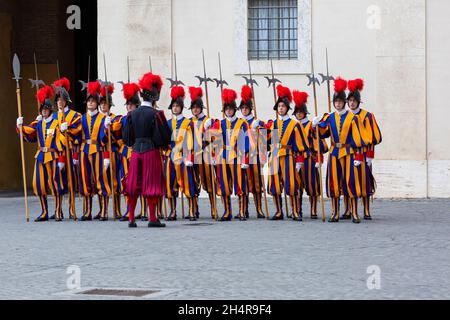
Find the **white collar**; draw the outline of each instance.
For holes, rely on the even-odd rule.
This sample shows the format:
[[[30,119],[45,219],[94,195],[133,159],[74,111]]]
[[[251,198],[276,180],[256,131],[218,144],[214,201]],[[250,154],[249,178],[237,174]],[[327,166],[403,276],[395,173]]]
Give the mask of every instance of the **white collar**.
[[[284,122],[291,119],[289,115],[287,114],[284,116],[279,118],[283,121]]]
[[[101,111],[99,112],[101,113],[105,116],[108,116],[109,114],[109,113]]]
[[[237,117],[235,114],[234,116],[230,118],[231,117],[226,116],[226,119],[231,122],[234,122],[237,118]]]
[[[69,107],[67,106],[66,106],[63,111],[59,110],[57,111],[62,112],[64,112],[65,113],[69,111]]]
[[[51,115],[47,118],[43,119],[43,120],[46,124],[50,123],[53,119],[53,117]]]
[[[356,110],[352,110],[350,109],[351,112],[356,115],[357,114],[361,111],[361,109],[359,106]]]
[[[302,124],[305,124],[309,122],[309,120],[306,116],[304,119],[300,120],[301,125]]]
[[[345,115],[348,111],[347,109],[343,109],[342,111],[337,111],[337,113],[341,116]]]
[[[178,121],[184,118],[184,115],[182,114],[175,116],[176,115],[171,116]]]
[[[153,107],[152,103],[148,101],[143,101],[141,104],[141,106],[152,107]]]
[[[204,117],[205,116],[203,112],[201,113],[197,116],[194,116],[194,118],[200,119]]]
[[[88,109],[88,114],[92,117],[98,114],[100,112],[98,110],[90,111]]]
[[[243,116],[243,120],[244,119],[247,121],[252,121],[250,120],[254,119],[254,115],[252,114],[251,114],[247,116]]]

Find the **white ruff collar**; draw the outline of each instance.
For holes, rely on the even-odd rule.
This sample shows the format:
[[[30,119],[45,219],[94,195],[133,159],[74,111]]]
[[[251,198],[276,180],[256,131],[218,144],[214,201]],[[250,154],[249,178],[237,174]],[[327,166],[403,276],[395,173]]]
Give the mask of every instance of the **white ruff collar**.
[[[98,114],[100,112],[98,110],[90,111],[88,109],[88,114],[92,117]]]

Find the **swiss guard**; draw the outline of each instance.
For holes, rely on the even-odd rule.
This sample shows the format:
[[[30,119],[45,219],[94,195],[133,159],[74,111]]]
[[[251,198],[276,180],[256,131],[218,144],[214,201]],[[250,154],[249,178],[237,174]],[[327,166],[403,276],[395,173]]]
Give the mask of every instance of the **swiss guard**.
[[[65,156],[69,157],[65,168],[63,172],[63,179],[65,188],[68,192],[69,196],[69,215],[71,219],[75,220],[77,219],[75,211],[75,193],[77,189],[79,190],[80,179],[79,175],[78,162],[79,156],[78,152],[79,146],[79,140],[75,138],[79,135],[81,128],[81,114],[69,108],[72,102],[69,95],[70,89],[70,81],[64,77],[54,82],[52,86],[55,91],[55,104],[57,107],[57,112],[52,115],[58,122],[61,133],[64,134],[66,143],[65,147],[66,151]],[[56,215],[49,218],[55,219]]]
[[[81,143],[81,154],[80,161],[82,177],[81,192],[84,197],[84,212],[81,221],[90,221],[93,219],[92,214],[92,199],[94,195],[98,195],[100,204],[99,221],[108,221],[108,201],[111,190],[107,169],[110,163],[109,158],[109,153],[105,149],[105,117],[98,109],[100,101],[100,92],[102,86],[100,82],[96,81],[88,83],[88,94],[86,99],[87,113],[82,116]]]
[[[362,192],[360,182],[358,176],[363,159],[363,155],[360,149],[366,146],[361,135],[358,117],[345,108],[347,99],[345,91],[347,87],[347,81],[339,77],[334,81],[334,89],[333,104],[336,111],[331,114],[326,114],[322,117],[315,117],[313,120],[313,127],[319,126],[319,130],[322,138],[326,138],[331,137],[331,144],[327,172],[327,195],[332,201],[332,215],[328,222],[339,222],[340,214],[340,196],[348,197],[352,210],[352,221],[355,223],[361,223],[357,209],[357,199],[362,196]]]
[[[194,169],[195,180],[200,184],[197,187],[200,192],[200,185],[208,194],[211,210],[211,217],[214,218],[213,209],[215,205],[215,194],[213,190],[214,168],[212,161],[212,153],[209,147],[210,143],[210,137],[209,132],[205,131],[205,123],[209,119],[204,113],[203,91],[201,87],[189,87],[189,91],[191,100],[190,108],[192,115],[191,121],[193,129]],[[199,213],[197,209],[196,216],[199,219]],[[198,196],[195,202],[198,203]]]
[[[211,129],[211,133],[215,138],[215,145],[220,147],[219,151],[215,155],[217,183],[217,194],[222,197],[224,208],[224,214],[219,221],[231,221],[233,217],[232,214],[231,197],[233,193],[239,197],[239,213],[238,217],[240,221],[245,221],[248,204],[248,190],[246,182],[246,176],[249,165],[249,149],[248,126],[246,121],[236,116],[237,108],[236,100],[238,95],[233,89],[224,89],[222,95],[223,107],[222,111],[225,115],[225,119],[218,121],[209,120],[205,125],[206,130]]]
[[[360,119],[360,129],[367,146],[362,149],[364,158],[359,169],[358,175],[362,192],[361,197],[364,209],[364,220],[372,220],[370,212],[370,197],[376,192],[376,183],[372,171],[372,163],[375,156],[375,146],[382,142],[381,132],[374,115],[368,111],[360,108],[361,102],[361,92],[364,87],[364,81],[361,79],[355,79],[348,82],[349,93],[347,99],[347,101],[350,111]]]
[[[149,228],[162,228],[166,226],[156,217],[156,208],[159,201],[165,194],[165,188],[162,158],[162,149],[169,147],[171,142],[170,129],[163,112],[155,109],[156,104],[160,97],[161,88],[163,84],[160,76],[151,73],[147,73],[140,79],[139,84],[143,101],[140,107],[130,113],[127,117],[126,123],[123,129],[123,139],[125,144],[133,150],[129,166],[129,170],[124,183],[129,205],[129,228],[137,228],[134,215],[138,197],[142,196],[146,198],[149,208]]]
[[[265,219],[262,207],[263,184],[262,171],[264,163],[261,162],[261,155],[264,156],[264,150],[260,150],[259,147],[265,139],[262,137],[258,137],[259,132],[258,129],[265,126],[265,123],[255,118],[253,114],[253,93],[251,87],[247,85],[243,85],[241,92],[241,101],[238,109],[241,111],[242,117],[247,123],[248,127],[252,129],[248,131],[249,139],[249,146],[250,150],[249,155],[249,168],[246,175],[246,182],[248,187],[248,191],[253,194],[254,201],[258,219]],[[245,214],[247,219],[249,218],[248,205]]]
[[[296,171],[299,171],[302,165],[305,153],[309,155],[309,143],[303,129],[296,120],[292,119],[288,113],[291,108],[292,96],[290,89],[281,85],[277,85],[277,91],[278,99],[273,109],[277,112],[277,119],[268,123],[266,127],[269,132],[269,143],[270,149],[268,190],[273,197],[276,208],[276,212],[270,220],[283,220],[284,216],[282,202],[282,194],[283,190],[290,199],[293,221],[302,221],[299,194],[300,188],[298,179],[296,177]]]
[[[323,154],[329,151],[325,139],[320,139],[320,151],[321,157],[319,160],[317,145],[317,137],[316,132],[312,127],[312,123],[308,118],[308,114],[309,114],[307,106],[308,98],[308,93],[293,90],[293,97],[295,105],[294,115],[304,130],[307,137],[311,152],[306,152],[303,154],[299,179],[300,181],[300,192],[299,190],[300,207],[301,209],[303,192],[304,190],[309,197],[309,201],[311,206],[311,219],[315,220],[318,219],[317,210],[317,206],[318,198],[321,193],[321,185],[319,175],[319,168],[323,161]]]
[[[35,155],[35,163],[33,177],[33,189],[34,193],[39,199],[41,207],[41,214],[35,220],[35,222],[43,222],[49,220],[49,214],[47,198],[51,193],[55,200],[55,210],[56,214],[55,221],[62,221],[62,199],[65,192],[62,170],[64,169],[66,161],[64,154],[66,142],[63,135],[60,133],[58,121],[52,116],[53,110],[53,102],[54,92],[50,86],[45,86],[37,92],[37,98],[40,104],[39,115],[30,125],[23,125],[23,117],[17,118],[17,132],[22,131],[24,141],[32,143],[37,143],[38,149]]]
[[[176,86],[171,89],[171,96],[172,100],[168,108],[172,113],[172,119],[168,122],[170,130],[172,133],[172,142],[170,147],[166,153],[164,167],[167,195],[170,205],[170,213],[167,219],[169,221],[173,221],[177,220],[176,201],[180,190],[186,197],[189,204],[189,217],[190,221],[197,221],[198,205],[197,201],[199,192],[198,183],[195,179],[194,171],[193,138],[194,131],[191,121],[183,115],[185,92],[184,88],[180,86]]]

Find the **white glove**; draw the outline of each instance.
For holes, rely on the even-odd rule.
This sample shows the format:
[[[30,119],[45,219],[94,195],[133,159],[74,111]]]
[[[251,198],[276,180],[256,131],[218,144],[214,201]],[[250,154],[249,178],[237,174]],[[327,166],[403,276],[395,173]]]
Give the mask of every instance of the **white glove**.
[[[204,126],[205,130],[209,130],[212,124],[212,120],[210,118],[206,120]]]
[[[76,167],[78,165],[79,161],[80,160],[74,159],[73,158],[73,163]]]
[[[17,123],[17,127],[21,127],[23,124],[23,117],[19,117],[18,119],[17,117],[16,125]]]
[[[375,159],[370,158],[366,158],[366,162],[368,166],[372,166],[373,160]]]
[[[317,162],[315,165],[316,170],[317,169],[320,168],[321,164],[322,163]]]
[[[354,166],[357,167],[361,166],[362,162],[358,160],[354,160]]]
[[[296,169],[297,171],[301,171],[302,167],[303,167],[303,163],[301,162],[297,162],[296,165]]]
[[[64,169],[65,165],[64,163],[60,162],[58,162],[58,166],[60,171],[62,171]]]
[[[193,162],[189,161],[185,161],[185,166],[188,167],[193,167],[194,163],[193,165]]]
[[[316,116],[312,121],[313,128],[314,127],[315,127],[320,123],[321,119],[321,118],[320,116]]]
[[[108,115],[105,119],[105,125],[106,129],[109,129],[109,127],[111,123],[111,117],[109,116]]]
[[[37,123],[38,122],[41,122],[43,120],[43,116],[42,115],[38,115],[36,118]]]
[[[260,122],[257,120],[255,120],[252,124],[251,126],[253,130],[259,129],[257,128],[260,126]]]
[[[105,170],[108,170],[110,164],[110,160],[108,159],[104,159],[103,162]]]
[[[249,167],[249,165],[247,164],[241,164],[241,169],[247,170]]]
[[[61,128],[60,129],[62,133],[63,133],[68,130],[68,124],[65,122],[64,122],[61,124]]]

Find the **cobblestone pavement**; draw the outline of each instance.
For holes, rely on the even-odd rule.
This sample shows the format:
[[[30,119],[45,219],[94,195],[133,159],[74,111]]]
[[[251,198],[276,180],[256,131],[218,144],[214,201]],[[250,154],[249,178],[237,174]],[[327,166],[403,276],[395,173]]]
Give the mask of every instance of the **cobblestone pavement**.
[[[210,220],[207,201],[201,200],[202,223],[213,223],[205,226],[190,226],[189,222],[181,221],[169,223],[166,229],[148,229],[143,221],[139,223],[139,228],[130,230],[124,222],[99,222],[25,223],[22,198],[0,197],[0,299],[107,299],[111,297],[95,297],[76,294],[67,287],[67,267],[74,265],[81,269],[81,288],[115,288],[163,290],[153,299],[387,299],[450,299],[450,200],[376,200],[373,206],[373,221],[355,225],[349,222],[334,224],[311,221],[307,215],[303,223],[288,221],[277,222],[259,221],[254,218],[246,222],[217,223]],[[368,290],[369,266],[379,268],[381,289]],[[38,215],[38,200],[30,198],[31,219]],[[304,212],[309,211],[309,205],[304,205]],[[325,207],[329,216],[329,202]]]

